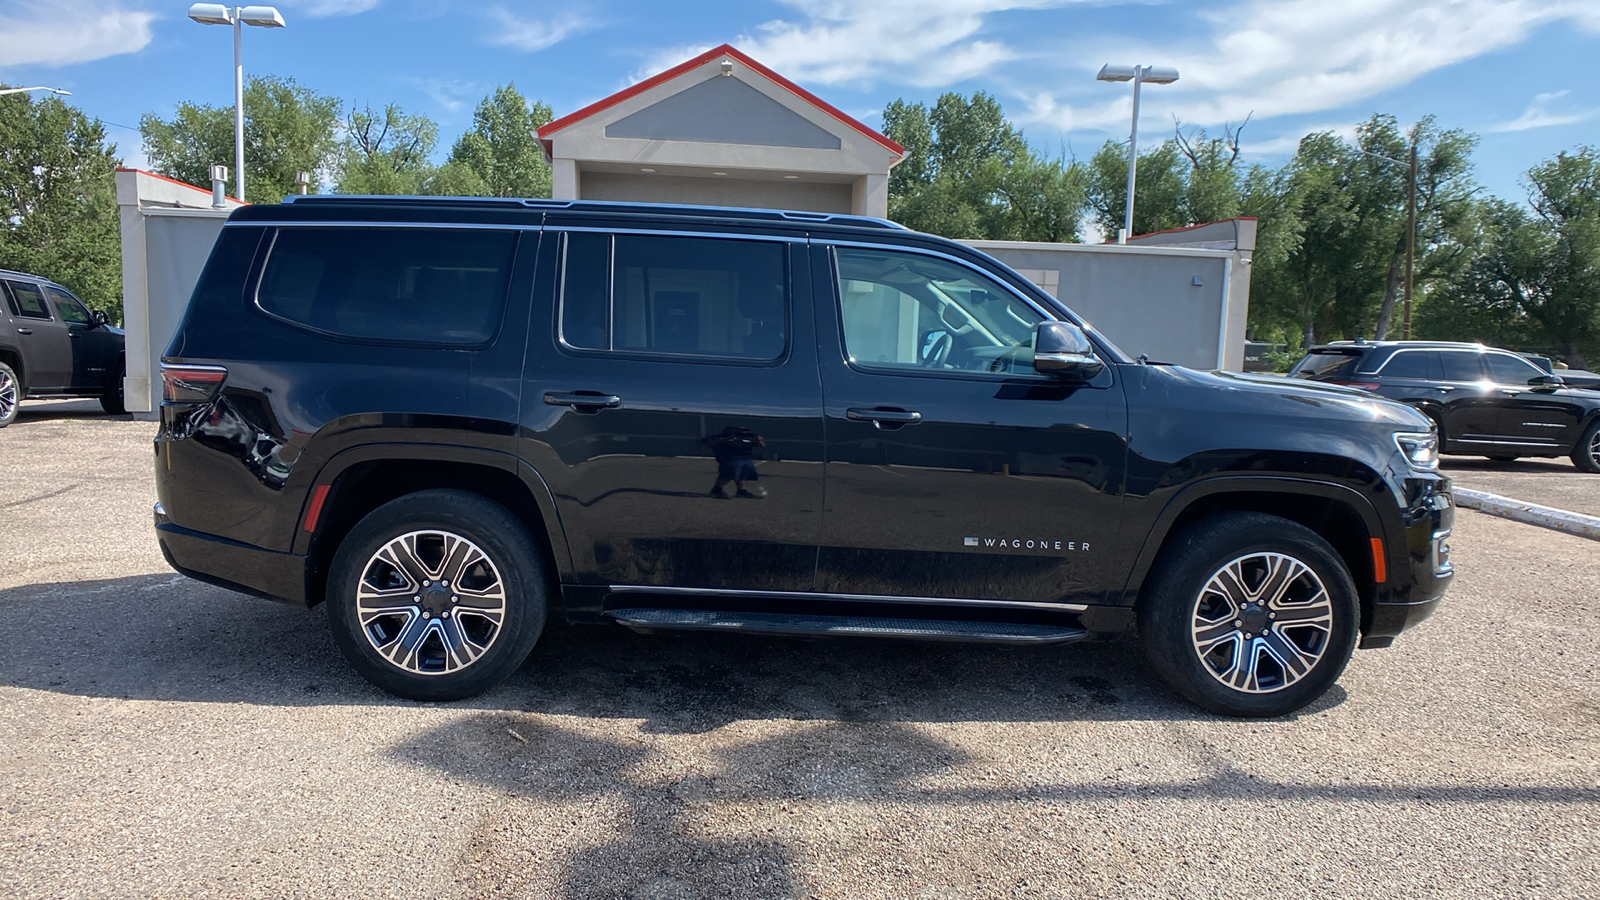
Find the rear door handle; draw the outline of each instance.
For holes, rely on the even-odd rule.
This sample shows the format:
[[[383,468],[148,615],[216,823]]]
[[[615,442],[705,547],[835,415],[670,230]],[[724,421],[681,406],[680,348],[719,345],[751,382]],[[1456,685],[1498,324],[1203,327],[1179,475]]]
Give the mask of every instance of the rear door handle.
[[[848,419],[856,421],[872,421],[878,429],[892,429],[919,422],[922,418],[921,412],[892,408],[848,408],[845,415]]]
[[[590,391],[558,392],[552,391],[544,394],[543,399],[546,404],[560,406],[569,406],[581,412],[596,412],[604,408],[612,408],[620,406],[620,396]]]

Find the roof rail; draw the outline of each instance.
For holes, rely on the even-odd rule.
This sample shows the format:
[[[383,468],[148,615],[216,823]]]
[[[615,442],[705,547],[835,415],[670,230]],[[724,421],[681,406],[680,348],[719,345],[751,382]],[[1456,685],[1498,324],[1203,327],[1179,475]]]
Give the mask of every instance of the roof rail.
[[[402,195],[290,195],[282,202],[297,205],[349,205],[468,206],[481,208],[520,209],[547,209],[709,217],[732,217],[773,221],[820,222],[860,227],[907,230],[905,226],[885,219],[847,214],[755,208],[636,202],[521,198],[457,197]]]

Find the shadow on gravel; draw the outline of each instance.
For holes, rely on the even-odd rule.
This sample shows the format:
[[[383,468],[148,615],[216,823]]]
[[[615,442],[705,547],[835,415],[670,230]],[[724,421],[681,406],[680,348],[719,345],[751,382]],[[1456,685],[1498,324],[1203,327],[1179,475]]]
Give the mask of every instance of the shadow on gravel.
[[[25,402],[19,407],[17,417],[9,428],[17,428],[31,422],[80,419],[103,419],[117,421],[133,421],[133,416],[129,414],[112,415],[105,413],[96,399],[78,402],[64,403],[47,403]]]
[[[1507,462],[1499,462],[1485,458],[1441,456],[1441,467],[1447,475],[1452,471],[1471,472],[1475,471],[1511,473],[1542,473],[1546,472],[1572,474],[1578,471],[1564,456],[1560,458],[1521,458]]]
[[[1146,670],[1135,642],[1023,648],[864,639],[811,640],[692,634],[636,635],[621,628],[551,624],[528,663],[501,688],[455,706],[643,721],[646,733],[703,733],[735,721],[779,719],[857,722],[1053,721],[1211,718],[1167,692]],[[0,656],[0,684],[95,697],[284,705],[406,704],[372,687],[348,668],[329,636],[324,614],[240,595],[172,574],[25,586],[0,591],[0,613],[13,633],[31,636]],[[1303,714],[1315,714],[1345,699],[1337,686]]]

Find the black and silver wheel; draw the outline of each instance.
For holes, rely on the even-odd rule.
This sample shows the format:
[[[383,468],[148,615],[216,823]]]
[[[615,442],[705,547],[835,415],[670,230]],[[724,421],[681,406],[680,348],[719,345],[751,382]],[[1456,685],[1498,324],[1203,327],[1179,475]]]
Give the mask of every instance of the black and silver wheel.
[[[403,497],[378,508],[357,524],[341,544],[332,563],[328,589],[329,615],[334,637],[350,663],[366,678],[391,693],[417,700],[455,700],[476,695],[503,681],[526,659],[544,626],[547,590],[543,567],[526,528],[506,509],[474,493],[432,489]]]
[[[1353,652],[1358,629],[1358,597],[1344,562],[1322,538],[1297,523],[1264,514],[1236,513],[1213,516],[1177,535],[1150,576],[1139,610],[1139,628],[1146,651],[1156,669],[1175,690],[1206,709],[1227,715],[1269,716],[1287,714],[1313,701],[1338,679]]]
[[[22,397],[23,391],[15,372],[10,366],[4,363],[0,363],[0,427],[5,427],[15,420]]]
[[[1584,431],[1573,449],[1570,457],[1576,467],[1582,471],[1589,473],[1600,473],[1600,418],[1595,418]]]

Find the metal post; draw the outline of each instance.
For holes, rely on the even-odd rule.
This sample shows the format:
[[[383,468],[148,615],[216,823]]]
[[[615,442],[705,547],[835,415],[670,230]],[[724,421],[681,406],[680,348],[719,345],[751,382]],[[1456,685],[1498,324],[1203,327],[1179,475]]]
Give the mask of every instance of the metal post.
[[[1407,229],[1402,339],[1409,340],[1411,335],[1413,288],[1413,276],[1417,220],[1416,195],[1418,172],[1418,162],[1417,147],[1413,140],[1409,155],[1409,183],[1407,213]]]
[[[1139,117],[1141,86],[1146,66],[1135,66],[1134,88],[1126,194],[1124,225],[1117,242],[1125,244],[1128,237],[1132,235],[1132,230],[1137,160],[1137,129]]]
[[[221,209],[226,208],[226,185],[228,177],[228,171],[226,166],[215,164],[210,167],[210,174],[213,195],[212,204],[213,208]]]
[[[234,40],[235,98],[236,102],[235,117],[236,166],[235,171],[235,187],[237,200],[245,201],[244,130],[242,48],[242,7],[234,7],[231,12]]]

